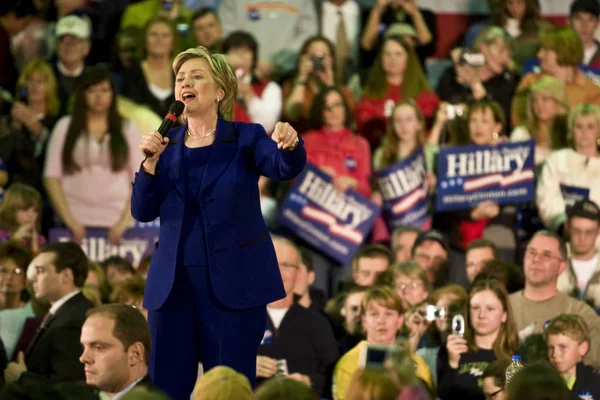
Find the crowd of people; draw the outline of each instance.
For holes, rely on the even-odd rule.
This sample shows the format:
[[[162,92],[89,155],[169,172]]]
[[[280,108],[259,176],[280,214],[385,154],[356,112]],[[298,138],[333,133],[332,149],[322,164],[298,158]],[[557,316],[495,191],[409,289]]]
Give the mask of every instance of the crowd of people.
[[[150,375],[149,354],[154,343],[143,302],[151,255],[136,264],[116,254],[96,261],[81,248],[91,227],[103,229],[111,247],[117,249],[125,233],[137,224],[132,215],[132,184],[145,157],[138,147],[142,136],[156,129],[176,98],[179,67],[172,63],[179,52],[199,46],[225,56],[237,79],[237,97],[222,99],[233,103],[231,120],[259,124],[271,135],[280,121],[288,122],[298,133],[308,161],[327,175],[338,193],[354,192],[381,206],[384,198],[373,175],[421,151],[426,159],[426,195],[431,204],[425,219],[416,226],[391,227],[382,214],[349,264],[340,263],[281,224],[276,215],[291,185],[261,176],[257,187],[263,219],[269,228],[286,296],[268,304],[263,338],[256,359],[256,381],[222,365],[199,373],[194,399],[444,399],[600,399],[600,158],[600,41],[595,38],[600,20],[599,0],[570,0],[568,23],[560,27],[543,18],[538,0],[488,0],[490,17],[464,27],[464,37],[448,55],[448,68],[434,81],[428,67],[439,39],[435,13],[413,0],[212,0],[2,0],[0,10],[0,399],[168,398]],[[471,209],[441,212],[434,209],[440,149],[456,146],[488,146],[535,140],[535,199],[526,203],[479,202]],[[174,248],[172,256],[192,265],[203,251],[186,241],[187,251]],[[134,193],[133,208],[141,216],[151,202],[149,185]],[[526,367],[508,382],[505,373],[513,355],[521,355]],[[365,358],[370,348],[386,349],[385,362],[370,364]],[[71,242],[50,242],[50,232],[58,227],[70,231]],[[270,277],[257,272],[243,278],[265,288]],[[456,330],[451,321],[463,315],[464,331]],[[267,234],[239,245],[244,248],[264,239]],[[174,374],[183,374],[176,365],[164,365]]]

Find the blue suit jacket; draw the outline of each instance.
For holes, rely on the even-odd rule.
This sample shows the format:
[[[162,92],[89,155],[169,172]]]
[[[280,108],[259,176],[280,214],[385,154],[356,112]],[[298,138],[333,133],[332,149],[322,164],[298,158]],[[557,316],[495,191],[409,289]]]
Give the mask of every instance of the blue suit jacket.
[[[259,124],[231,123],[219,118],[214,141],[204,174],[198,177],[201,182],[200,199],[203,209],[203,220],[210,279],[217,298],[227,307],[237,309],[259,306],[283,298],[285,294],[272,242],[261,212],[258,188],[258,179],[261,174],[280,181],[293,179],[305,168],[306,156],[302,140],[294,151],[280,151]],[[149,222],[160,216],[161,224],[159,238],[149,269],[145,293],[144,308],[155,310],[161,307],[172,290],[184,213],[185,199],[185,173],[183,164],[184,142],[187,126],[170,129],[168,133],[170,143],[159,158],[157,172],[154,176],[141,171],[137,173],[133,186],[131,209],[134,218],[142,222]]]

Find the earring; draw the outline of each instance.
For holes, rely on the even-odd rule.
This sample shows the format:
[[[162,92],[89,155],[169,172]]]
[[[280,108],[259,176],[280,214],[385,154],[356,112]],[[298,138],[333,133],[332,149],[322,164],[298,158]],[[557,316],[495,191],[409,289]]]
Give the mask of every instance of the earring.
[[[217,103],[218,103],[222,100],[221,99],[218,95],[215,101]]]
[[[494,140],[498,140],[499,138],[499,134],[496,132],[493,133],[493,138]]]
[[[597,140],[597,145],[600,146],[600,137],[598,137]]]

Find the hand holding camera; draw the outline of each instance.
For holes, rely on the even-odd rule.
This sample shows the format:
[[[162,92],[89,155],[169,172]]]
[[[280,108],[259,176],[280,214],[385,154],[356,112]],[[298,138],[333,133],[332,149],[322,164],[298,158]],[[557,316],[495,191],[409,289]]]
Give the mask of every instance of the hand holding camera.
[[[461,354],[468,352],[468,347],[466,339],[465,339],[459,335],[452,334],[447,337],[447,343],[446,347],[448,352],[448,362],[451,368],[456,369],[458,368],[461,356]]]

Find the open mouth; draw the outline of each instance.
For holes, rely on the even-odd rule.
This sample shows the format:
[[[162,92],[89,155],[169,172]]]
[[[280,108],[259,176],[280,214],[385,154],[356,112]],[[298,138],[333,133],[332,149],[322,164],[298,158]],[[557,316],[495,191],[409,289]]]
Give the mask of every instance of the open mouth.
[[[182,99],[184,102],[191,99],[195,99],[197,97],[194,94],[190,93],[186,93],[182,95]]]

